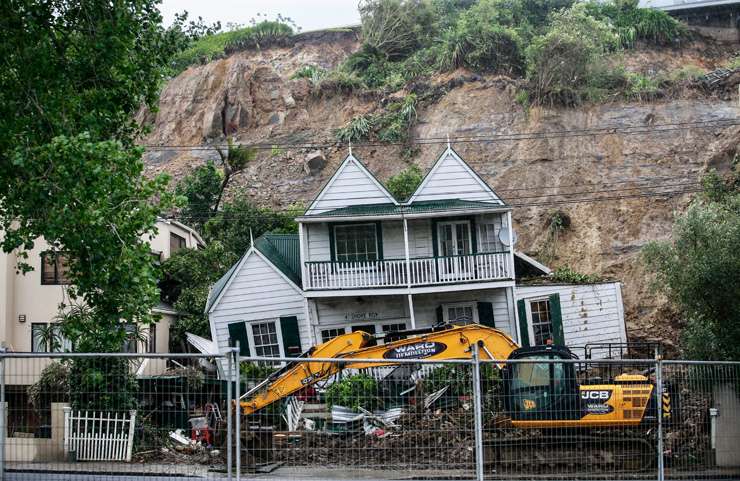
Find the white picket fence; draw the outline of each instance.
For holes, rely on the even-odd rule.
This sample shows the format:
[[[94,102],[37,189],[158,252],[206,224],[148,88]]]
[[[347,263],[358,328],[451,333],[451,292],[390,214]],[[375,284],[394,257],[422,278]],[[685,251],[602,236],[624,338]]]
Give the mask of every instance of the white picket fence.
[[[64,425],[64,448],[65,454],[73,452],[76,460],[81,461],[131,461],[133,449],[134,431],[136,416],[136,410],[131,410],[128,414],[122,413],[115,413],[80,411],[73,411],[68,406],[65,410]]]

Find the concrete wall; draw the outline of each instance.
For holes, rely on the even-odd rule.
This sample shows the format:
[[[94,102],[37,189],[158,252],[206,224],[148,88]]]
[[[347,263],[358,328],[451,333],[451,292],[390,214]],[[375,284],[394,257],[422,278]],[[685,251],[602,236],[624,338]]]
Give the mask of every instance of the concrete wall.
[[[29,437],[14,437],[12,432],[6,439],[5,450],[5,459],[7,463],[20,462],[43,462],[64,461],[64,408],[69,405],[62,403],[52,403],[51,408],[51,426],[52,430],[51,434],[51,438],[44,439]]]

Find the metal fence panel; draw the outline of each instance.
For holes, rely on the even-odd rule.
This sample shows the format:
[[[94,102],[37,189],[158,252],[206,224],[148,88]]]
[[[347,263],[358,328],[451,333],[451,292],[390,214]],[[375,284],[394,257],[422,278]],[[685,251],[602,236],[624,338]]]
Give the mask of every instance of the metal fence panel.
[[[104,479],[214,479],[316,480],[337,479],[740,479],[740,363],[711,363],[623,359],[537,359],[432,361],[416,360],[367,362],[364,369],[345,369],[346,360],[326,359],[302,365],[301,376],[310,380],[318,373],[328,373],[319,381],[279,395],[279,399],[247,415],[249,402],[265,390],[265,380],[290,363],[290,359],[236,358],[235,352],[216,358],[197,355],[0,354],[0,424],[5,479]],[[106,458],[106,453],[127,454],[123,436],[133,416],[130,462]],[[75,444],[75,436],[91,440],[85,445]]]

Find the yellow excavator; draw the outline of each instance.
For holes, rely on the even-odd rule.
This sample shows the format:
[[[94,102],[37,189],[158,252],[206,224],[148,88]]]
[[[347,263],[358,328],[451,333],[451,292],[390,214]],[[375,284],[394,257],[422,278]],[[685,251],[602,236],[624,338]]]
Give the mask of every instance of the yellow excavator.
[[[596,439],[603,450],[606,444],[620,444],[610,456],[627,458],[646,457],[644,450],[655,451],[645,437],[603,436],[611,428],[645,428],[643,434],[657,424],[658,402],[662,403],[662,415],[667,422],[671,415],[671,395],[665,388],[659,397],[655,385],[643,374],[621,374],[608,382],[579,383],[575,362],[552,362],[558,360],[578,359],[567,347],[550,345],[520,347],[503,331],[477,324],[464,325],[443,325],[432,328],[391,333],[384,338],[385,344],[375,345],[376,337],[361,331],[341,335],[314,347],[270,376],[247,393],[240,404],[243,414],[248,415],[320,381],[327,379],[344,369],[359,369],[398,365],[398,360],[429,360],[470,359],[477,343],[481,360],[518,360],[527,362],[501,363],[505,414],[512,427],[539,431],[542,439],[551,439],[552,435],[566,435],[571,444],[582,444]],[[531,439],[497,444],[504,451],[515,452],[518,444],[526,442],[531,446]],[[312,361],[312,359],[330,358],[344,361],[336,362]],[[506,458],[505,453],[499,452],[499,458]],[[378,360],[369,363],[365,359]]]

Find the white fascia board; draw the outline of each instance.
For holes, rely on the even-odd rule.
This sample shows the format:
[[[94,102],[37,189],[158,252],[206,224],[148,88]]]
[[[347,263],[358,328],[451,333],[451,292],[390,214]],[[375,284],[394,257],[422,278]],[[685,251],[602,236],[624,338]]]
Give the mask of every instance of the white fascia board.
[[[258,249],[254,249],[255,253],[262,259],[279,275],[288,282],[290,286],[300,294],[303,295],[303,292],[300,286],[298,286],[289,278],[278,268],[263,254]]]
[[[411,287],[410,289],[406,287],[397,288],[355,289],[329,290],[310,290],[304,291],[304,295],[309,298],[347,297],[358,296],[378,296],[418,294],[445,292],[460,292],[484,289],[514,287],[515,283],[513,280],[500,280],[502,281],[479,282],[475,282],[456,284],[449,284],[430,286]]]
[[[533,258],[525,254],[520,251],[514,251],[515,256],[530,264],[536,268],[544,272],[548,275],[554,272],[549,268],[543,264],[542,264]]]
[[[342,222],[351,221],[360,221],[365,220],[369,221],[384,220],[393,220],[430,218],[477,214],[507,212],[512,210],[511,206],[502,205],[486,208],[475,208],[463,210],[459,209],[426,213],[406,214],[397,214],[381,216],[325,216],[323,217],[319,214],[315,216],[303,216],[296,219],[300,223]]]
[[[226,291],[228,290],[234,279],[238,274],[242,268],[244,264],[250,255],[256,250],[253,245],[252,245],[240,260],[236,268],[221,291],[218,296],[213,303],[207,313],[209,315],[213,312],[220,302]]]
[[[345,159],[316,197],[314,199],[306,210],[303,217],[307,217],[314,208],[314,205],[319,202],[344,170],[350,162],[354,162],[363,173],[387,196],[389,201],[398,206],[398,203],[392,195],[387,190],[364,165],[364,164],[351,154],[345,158]]]
[[[434,174],[442,164],[443,160],[449,155],[450,155],[462,164],[462,165],[473,177],[484,190],[489,192],[492,197],[491,202],[497,202],[501,205],[505,205],[504,201],[500,198],[490,186],[482,179],[478,173],[473,170],[449,145],[441,155],[440,155],[435,163],[407,202],[407,204],[411,204],[415,201],[419,194],[425,187]],[[450,197],[451,199],[455,197]]]

